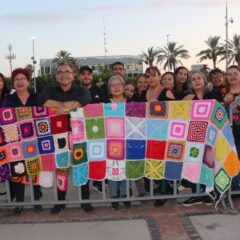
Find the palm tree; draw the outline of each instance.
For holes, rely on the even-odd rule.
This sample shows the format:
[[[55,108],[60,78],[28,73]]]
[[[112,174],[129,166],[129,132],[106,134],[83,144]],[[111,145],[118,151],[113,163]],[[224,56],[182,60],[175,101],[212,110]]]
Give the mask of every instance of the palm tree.
[[[183,65],[180,59],[187,59],[191,56],[188,54],[188,50],[184,49],[183,46],[184,45],[177,46],[177,43],[175,42],[170,42],[165,46],[162,47],[164,48],[159,48],[158,53],[157,59],[157,63],[161,63],[160,64],[164,63],[163,67],[164,71],[168,66],[171,70],[174,69],[174,70],[176,69],[178,65]]]
[[[213,61],[213,67],[216,68],[216,66],[217,58],[222,55],[224,50],[223,46],[221,46],[219,42],[220,38],[220,36],[213,36],[215,37],[210,36],[205,42],[207,44],[208,48],[199,52],[196,56],[201,58],[198,60],[201,62],[205,60],[209,59]]]
[[[143,59],[144,63],[150,66],[153,66],[154,61],[155,61],[158,54],[158,52],[153,46],[149,48],[148,48],[147,52],[143,52]]]
[[[72,54],[70,53],[69,52],[64,50],[60,50],[56,55],[56,56],[53,60],[54,63],[58,64],[66,62],[71,65],[74,69],[77,69],[78,68],[78,64],[76,59],[70,55]]]

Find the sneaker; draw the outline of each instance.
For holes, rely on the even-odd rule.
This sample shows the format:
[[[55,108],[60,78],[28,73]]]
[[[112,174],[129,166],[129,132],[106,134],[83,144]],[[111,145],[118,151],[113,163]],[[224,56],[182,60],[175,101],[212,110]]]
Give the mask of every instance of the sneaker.
[[[129,201],[124,201],[123,204],[126,208],[130,208],[131,206],[131,202]]]
[[[102,185],[93,185],[92,189],[100,193],[102,193]]]
[[[164,205],[167,201],[166,199],[159,199],[155,201],[154,206],[156,207],[160,207]]]
[[[204,203],[203,202],[203,201],[202,197],[192,197],[183,202],[183,205],[187,207],[190,206],[200,204]]]
[[[42,206],[40,205],[34,205],[34,211],[37,213],[43,211]]]
[[[54,205],[52,209],[51,207],[50,213],[53,214],[59,214],[57,213],[61,212],[61,209],[62,211],[65,207],[65,205],[64,204],[60,204],[58,205]]]
[[[204,204],[208,206],[213,205],[213,201],[210,196],[204,196],[203,199]]]
[[[116,211],[120,209],[119,203],[117,202],[113,202],[111,203],[111,207],[113,210],[117,210]]]
[[[95,209],[94,208],[90,203],[85,203],[81,205],[83,206],[82,207],[83,209],[86,213],[91,212]]]

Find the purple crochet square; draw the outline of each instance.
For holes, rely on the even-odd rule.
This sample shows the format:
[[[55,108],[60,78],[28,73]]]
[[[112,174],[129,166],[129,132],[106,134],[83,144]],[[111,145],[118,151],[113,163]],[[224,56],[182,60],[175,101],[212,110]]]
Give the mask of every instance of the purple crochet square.
[[[131,103],[126,103],[125,107],[126,111],[126,116],[133,117],[145,117],[146,115],[146,103],[142,102],[129,102]]]

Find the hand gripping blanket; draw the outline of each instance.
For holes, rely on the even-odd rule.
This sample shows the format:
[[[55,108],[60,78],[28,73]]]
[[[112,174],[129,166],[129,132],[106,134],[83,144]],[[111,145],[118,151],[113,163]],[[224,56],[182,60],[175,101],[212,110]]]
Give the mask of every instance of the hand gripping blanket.
[[[204,100],[200,101],[181,101],[138,103],[122,103],[92,104],[73,110],[70,114],[58,115],[50,109],[41,107],[17,108],[0,108],[0,180],[8,180],[10,175],[11,179],[20,182],[28,183],[28,176],[34,177],[34,183],[48,187],[52,186],[52,175],[43,172],[51,172],[58,169],[58,181],[65,184],[60,184],[63,190],[68,186],[63,173],[71,165],[73,173],[73,182],[75,186],[81,186],[89,180],[102,180],[107,179],[118,181],[127,179],[134,180],[144,177],[158,180],[162,179],[173,180],[186,179],[193,183],[198,183],[206,185],[206,192],[217,190],[221,196],[230,187],[232,178],[239,173],[240,165],[236,150],[233,136],[226,112],[222,105],[213,100]]]

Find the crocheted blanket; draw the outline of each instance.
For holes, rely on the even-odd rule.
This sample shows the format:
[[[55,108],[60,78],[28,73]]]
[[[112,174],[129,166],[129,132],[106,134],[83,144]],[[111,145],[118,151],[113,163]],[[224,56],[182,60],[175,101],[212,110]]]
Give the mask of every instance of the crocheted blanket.
[[[152,179],[162,179],[175,180],[186,179],[194,183],[200,183],[206,185],[208,192],[216,188],[221,195],[230,187],[232,178],[238,174],[240,166],[231,129],[225,109],[219,103],[212,100],[202,101],[181,101],[138,103],[122,103],[92,104],[71,111],[70,115],[58,115],[51,109],[40,107],[5,108],[0,109],[0,180],[8,180],[10,176],[13,181],[28,183],[28,175],[33,176],[33,183],[48,187],[52,186],[52,173],[57,167],[58,171],[57,177],[58,187],[63,190],[67,188],[66,169],[71,165],[73,173],[73,182],[75,186],[84,185],[89,179],[98,180],[109,179],[118,181],[126,179],[135,180],[144,177]]]

